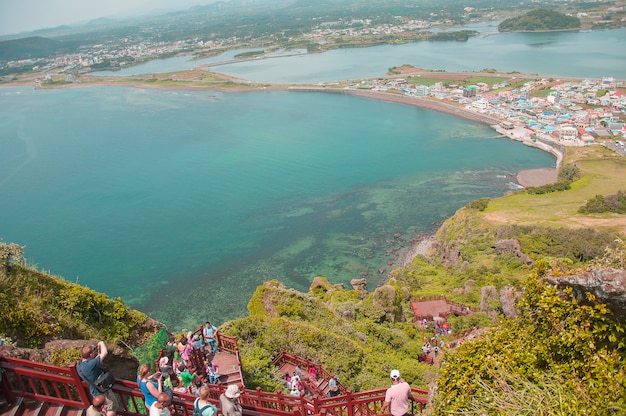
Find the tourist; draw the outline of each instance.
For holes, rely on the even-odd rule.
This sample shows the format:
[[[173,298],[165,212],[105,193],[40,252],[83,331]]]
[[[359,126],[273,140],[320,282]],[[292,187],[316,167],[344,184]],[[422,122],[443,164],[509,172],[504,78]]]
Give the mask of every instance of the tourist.
[[[103,360],[107,357],[108,353],[106,345],[103,341],[98,341],[97,346],[87,345],[82,348],[81,352],[82,360],[75,366],[80,378],[89,384],[89,390],[92,398],[99,396],[105,396],[105,401],[104,408],[107,415],[112,416],[116,415],[116,409],[119,408],[117,398],[111,389],[106,392],[102,392],[95,386],[94,382],[104,371],[101,367]]]
[[[199,391],[202,386],[205,385],[203,378],[198,374],[196,374],[193,380],[193,381],[188,388],[190,394],[194,395],[195,396],[199,396]]]
[[[144,396],[145,405],[146,409],[150,409],[153,403],[157,402],[157,398],[163,391],[163,378],[160,372],[151,375],[151,366],[149,363],[145,363],[140,366],[138,381],[139,386]]]
[[[408,412],[408,401],[413,399],[411,392],[411,388],[409,384],[401,378],[399,370],[395,369],[391,371],[390,376],[392,386],[387,389],[384,402],[381,408],[381,413],[385,413],[388,408],[392,416],[405,416]]]
[[[328,383],[329,388],[330,387],[337,386],[338,382],[338,380],[337,375],[332,375]]]
[[[314,364],[311,363],[309,366],[309,379],[317,381],[317,372]]]
[[[185,386],[185,387],[189,388],[189,387],[193,381],[195,376],[189,372],[187,368],[184,364],[180,364],[178,368],[178,376],[182,381]]]
[[[285,389],[290,390],[291,388],[291,376],[289,372],[286,372],[283,377],[283,385]]]
[[[169,406],[171,402],[170,396],[166,393],[159,393],[155,402],[150,406],[149,411],[149,416],[171,416],[171,413],[169,409]]]
[[[329,390],[327,394],[327,397],[334,397],[340,395],[340,393],[339,389],[337,385],[334,385],[329,387]]]
[[[204,343],[200,338],[198,334],[194,334],[193,336],[193,340],[192,344],[193,348],[200,350],[202,353],[203,355],[205,352],[205,348]]]
[[[106,411],[105,413],[104,407],[106,400],[105,396],[99,395],[93,398],[91,406],[87,409],[86,416],[107,416]]]
[[[221,412],[223,416],[242,416],[242,410],[241,406],[237,401],[237,399],[241,394],[237,385],[229,385],[225,392],[220,395],[219,399]]]
[[[209,348],[209,353],[219,353],[217,338],[218,329],[207,320],[203,329],[203,335],[206,342]]]
[[[176,351],[177,353],[177,347],[176,342],[174,338],[171,338],[165,347],[165,351],[164,354],[168,359],[168,363],[172,364],[174,363],[175,355]]]
[[[206,363],[205,368],[209,383],[212,384],[218,384],[219,382],[219,378],[220,376],[218,372],[218,368],[217,364],[216,364],[211,361],[207,360]]]
[[[164,356],[160,358],[159,363],[159,369],[165,378],[167,378],[173,371],[172,365],[170,365],[170,361],[168,356]]]
[[[199,409],[201,416],[213,416],[217,415],[217,409],[209,400],[210,389],[206,386],[201,386],[198,392],[198,397],[194,403],[194,409]]]
[[[178,345],[178,350],[179,354],[185,365],[189,365],[189,353],[190,355],[192,349],[192,345],[190,344],[188,339],[183,336],[182,335]]]

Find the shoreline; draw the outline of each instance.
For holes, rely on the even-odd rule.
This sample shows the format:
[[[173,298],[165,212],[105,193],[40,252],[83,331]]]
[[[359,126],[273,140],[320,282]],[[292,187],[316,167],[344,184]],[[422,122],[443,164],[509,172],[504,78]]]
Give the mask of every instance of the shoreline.
[[[235,87],[213,87],[205,85],[185,85],[175,86],[154,85],[138,80],[127,81],[119,78],[106,79],[96,78],[98,82],[90,82],[95,78],[90,78],[84,83],[78,82],[46,87],[16,83],[1,84],[0,87],[31,87],[36,90],[93,87],[120,87],[188,91],[216,91],[226,93],[267,91],[312,92],[343,94],[412,106],[448,114],[486,125],[490,127],[508,139],[520,141],[527,146],[534,147],[551,154],[556,157],[556,167],[524,170],[517,173],[516,178],[517,183],[523,187],[538,186],[556,182],[559,168],[564,156],[563,152],[544,141],[532,141],[529,136],[522,135],[518,137],[513,134],[503,134],[503,130],[495,128],[504,120],[498,118],[478,113],[439,100],[396,94],[387,92],[344,88],[329,88],[316,86],[277,84]]]
[[[411,241],[411,245],[400,253],[397,262],[394,266],[394,268],[407,267],[411,264],[414,258],[419,255],[428,256],[428,255],[435,240],[435,232],[430,233],[424,233],[416,235]]]
[[[496,126],[500,124],[503,120],[498,118],[477,113],[443,102],[434,100],[382,92],[371,91],[353,90],[347,90],[335,91],[351,95],[410,105],[417,107],[445,113],[487,125],[499,133],[503,133]],[[516,178],[517,183],[524,187],[540,186],[557,182],[558,171],[564,158],[563,152],[557,148],[544,141],[534,141],[528,136],[522,136],[518,137],[504,134],[503,138],[520,141],[527,146],[534,147],[551,154],[556,158],[555,167],[551,168],[540,168],[523,170],[517,173]],[[334,92],[331,90],[323,89],[319,89],[320,92]],[[291,89],[296,91],[299,89]]]

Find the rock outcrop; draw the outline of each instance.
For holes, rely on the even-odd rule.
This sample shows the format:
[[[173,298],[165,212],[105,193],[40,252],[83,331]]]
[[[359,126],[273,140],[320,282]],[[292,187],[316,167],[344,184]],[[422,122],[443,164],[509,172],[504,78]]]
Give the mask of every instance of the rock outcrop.
[[[494,248],[497,255],[507,254],[511,254],[518,258],[525,264],[528,266],[532,266],[533,260],[528,256],[521,251],[521,246],[518,240],[512,239],[508,239],[506,240],[501,240],[497,241]]]
[[[517,291],[511,286],[504,286],[500,291],[499,297],[502,311],[506,317],[510,319],[514,318],[518,315],[518,311],[516,307],[516,303],[521,296],[521,292]]]
[[[442,262],[444,266],[449,267],[463,262],[462,254],[457,248],[453,247],[446,247],[443,251]]]
[[[351,285],[353,290],[360,291],[366,291],[367,289],[367,279],[363,278],[359,278],[361,279],[352,279],[350,282]]]
[[[622,269],[604,268],[591,268],[588,272],[576,275],[562,276],[548,276],[548,282],[556,285],[560,288],[567,287],[572,287],[577,298],[582,303],[588,303],[585,293],[590,293],[594,295],[598,301],[606,304],[613,313],[616,319],[623,320],[626,318],[626,270]]]
[[[491,310],[490,302],[498,300],[498,292],[494,286],[485,286],[481,288],[480,307],[480,312],[490,312]]]

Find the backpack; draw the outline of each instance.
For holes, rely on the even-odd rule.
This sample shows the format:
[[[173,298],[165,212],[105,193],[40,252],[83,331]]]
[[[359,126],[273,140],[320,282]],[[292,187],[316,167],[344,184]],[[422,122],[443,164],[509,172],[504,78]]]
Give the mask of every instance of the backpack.
[[[211,412],[204,416],[212,416],[217,415],[217,407],[212,404],[208,404],[204,406],[201,408],[198,407],[198,404],[199,398],[197,398],[194,403],[194,407],[193,411],[192,416],[203,416],[203,414],[206,409],[211,408]]]

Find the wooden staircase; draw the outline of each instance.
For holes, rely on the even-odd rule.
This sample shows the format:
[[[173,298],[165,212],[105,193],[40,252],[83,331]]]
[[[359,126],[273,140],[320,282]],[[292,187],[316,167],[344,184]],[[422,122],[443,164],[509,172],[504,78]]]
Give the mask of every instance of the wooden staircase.
[[[299,366],[302,370],[303,375],[301,379],[306,391],[313,397],[326,397],[330,389],[329,384],[332,375],[320,365],[292,354],[282,351],[273,361],[276,366],[279,367],[281,375],[287,373],[293,375],[296,371],[296,366]],[[316,369],[317,379],[311,379],[308,372],[309,365],[314,365]],[[340,392],[345,393],[347,390],[345,386],[337,383]]]
[[[55,404],[32,400],[27,400],[23,398],[19,398],[16,402],[11,405],[3,403],[3,406],[0,406],[0,416],[86,416],[86,409],[69,407],[61,404]]]

